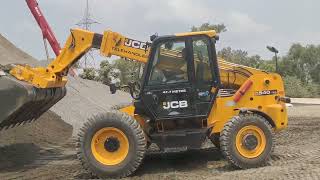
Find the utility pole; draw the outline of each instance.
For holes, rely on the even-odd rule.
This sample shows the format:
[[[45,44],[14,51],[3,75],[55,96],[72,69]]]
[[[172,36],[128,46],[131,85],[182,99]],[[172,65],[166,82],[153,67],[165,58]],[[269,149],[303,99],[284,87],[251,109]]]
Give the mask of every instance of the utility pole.
[[[99,24],[99,22],[94,20],[91,16],[90,12],[89,1],[90,0],[86,0],[86,5],[84,15],[82,19],[76,25],[86,30],[91,30],[91,26],[94,24]],[[84,57],[84,68],[88,68],[88,63],[91,67],[93,63],[94,65],[94,58],[92,54],[92,53],[91,49]],[[92,60],[92,61],[90,64],[89,55]]]
[[[277,55],[279,52],[276,48],[271,46],[267,46],[267,49],[271,52],[275,53],[276,67],[276,73],[280,72],[278,70],[278,55]]]

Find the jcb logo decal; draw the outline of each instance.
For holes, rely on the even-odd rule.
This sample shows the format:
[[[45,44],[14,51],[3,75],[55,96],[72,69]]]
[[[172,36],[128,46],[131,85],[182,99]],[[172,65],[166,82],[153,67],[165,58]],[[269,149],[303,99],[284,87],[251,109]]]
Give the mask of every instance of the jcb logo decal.
[[[186,101],[173,101],[169,102],[163,102],[163,108],[166,109],[174,109],[183,108],[187,108],[188,106],[188,102]]]
[[[126,38],[124,44],[125,46],[130,47],[137,49],[145,50],[146,48],[146,43],[144,42],[139,41],[131,39]]]

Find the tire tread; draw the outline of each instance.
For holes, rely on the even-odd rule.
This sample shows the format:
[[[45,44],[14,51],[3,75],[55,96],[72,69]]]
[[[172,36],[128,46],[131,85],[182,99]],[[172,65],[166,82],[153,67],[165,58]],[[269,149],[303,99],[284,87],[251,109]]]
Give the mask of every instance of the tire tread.
[[[275,138],[273,130],[271,124],[263,117],[257,114],[251,113],[244,113],[246,114],[241,114],[237,116],[234,116],[231,120],[226,123],[221,133],[220,138],[220,146],[223,156],[232,164],[237,167],[241,169],[246,169],[254,167],[258,167],[266,165],[266,164],[270,158],[270,154],[273,152],[275,143]],[[270,130],[272,137],[272,144],[270,152],[265,159],[265,161],[257,164],[253,166],[249,166],[244,163],[239,161],[234,155],[232,151],[230,151],[230,146],[233,146],[229,143],[231,142],[230,138],[232,137],[233,131],[235,127],[240,125],[243,122],[253,118],[256,120],[261,121],[267,128],[269,132]]]
[[[88,162],[83,148],[84,141],[86,134],[93,126],[101,121],[105,121],[112,120],[116,119],[121,121],[121,123],[126,124],[131,128],[134,133],[136,141],[137,148],[136,149],[136,154],[134,160],[130,161],[126,169],[121,170],[121,172],[114,174],[116,175],[111,175],[106,178],[123,178],[129,176],[135,172],[139,167],[143,160],[146,152],[146,139],[143,131],[138,122],[131,117],[124,113],[118,112],[106,112],[108,113],[99,114],[89,119],[83,126],[79,131],[77,140],[76,144],[77,152],[77,157],[80,162],[85,170],[90,173],[92,177],[105,178],[103,175],[93,172],[93,168],[91,162]]]

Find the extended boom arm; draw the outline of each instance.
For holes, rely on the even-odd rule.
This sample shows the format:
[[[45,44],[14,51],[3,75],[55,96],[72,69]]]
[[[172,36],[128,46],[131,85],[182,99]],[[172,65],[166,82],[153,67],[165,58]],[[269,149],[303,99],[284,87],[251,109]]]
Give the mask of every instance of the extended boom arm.
[[[80,58],[92,48],[100,49],[101,54],[108,57],[115,55],[125,58],[132,59],[145,63],[147,62],[149,52],[149,48],[148,43],[143,42],[131,39],[124,36],[118,33],[110,31],[106,31],[103,35],[79,29],[73,29],[70,36],[67,41],[59,56],[53,61],[45,68],[40,67],[34,68],[28,66],[24,66],[18,65],[9,72],[18,79],[28,82],[39,88],[43,88],[64,87],[67,81],[65,77],[72,65],[76,63]]]

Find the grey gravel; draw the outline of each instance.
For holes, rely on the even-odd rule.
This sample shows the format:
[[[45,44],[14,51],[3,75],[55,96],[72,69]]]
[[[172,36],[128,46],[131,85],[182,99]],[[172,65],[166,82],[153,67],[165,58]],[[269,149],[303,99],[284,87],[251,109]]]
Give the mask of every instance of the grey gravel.
[[[4,37],[0,34],[0,64],[5,65],[13,63],[25,64],[26,63],[30,65],[37,65],[38,63],[38,61],[29,55],[18,48]]]
[[[61,116],[62,119],[73,126],[74,130],[73,134],[76,135],[84,122],[89,118],[96,114],[101,113],[108,111],[114,106],[120,104],[126,104],[130,103],[130,95],[126,93],[119,91],[116,94],[112,95],[109,90],[109,87],[98,82],[86,80],[82,79],[78,77],[74,77],[68,76],[69,81],[67,85],[67,96],[54,106],[51,110]]]

